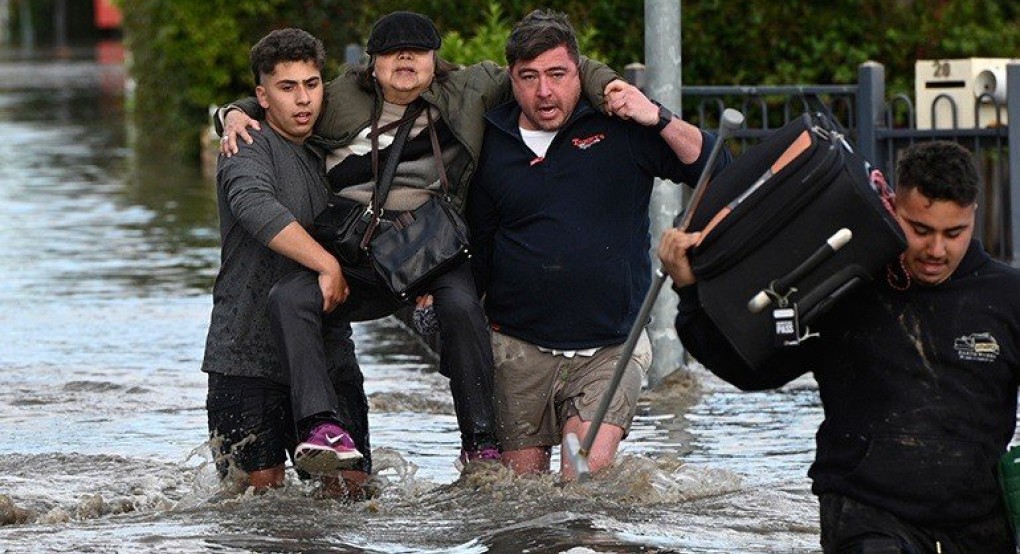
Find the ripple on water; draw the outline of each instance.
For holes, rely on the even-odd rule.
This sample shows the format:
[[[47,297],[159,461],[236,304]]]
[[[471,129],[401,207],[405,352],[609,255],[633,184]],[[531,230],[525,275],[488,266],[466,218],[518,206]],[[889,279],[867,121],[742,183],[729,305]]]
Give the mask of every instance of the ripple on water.
[[[403,412],[452,415],[455,413],[452,401],[449,394],[444,392],[440,397],[432,397],[420,394],[411,394],[399,392],[379,392],[369,395],[370,410],[382,412]]]
[[[192,481],[195,469],[180,465],[152,460],[112,455],[48,454],[31,455],[10,454],[0,456],[0,472],[5,478],[4,493],[12,503],[29,514],[23,523],[54,523],[62,521],[94,519],[101,516],[145,510],[167,509],[193,489],[185,483]]]
[[[125,386],[117,383],[102,381],[71,381],[64,384],[62,388],[64,391],[75,392],[99,392],[120,391],[125,389]]]

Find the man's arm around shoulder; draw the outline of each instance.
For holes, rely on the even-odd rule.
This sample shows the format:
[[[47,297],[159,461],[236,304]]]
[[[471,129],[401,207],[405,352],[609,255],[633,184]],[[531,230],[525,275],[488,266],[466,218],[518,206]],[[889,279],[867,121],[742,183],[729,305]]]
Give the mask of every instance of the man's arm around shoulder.
[[[320,286],[323,296],[323,310],[329,312],[349,297],[349,290],[338,261],[321,246],[298,222],[290,210],[279,201],[276,190],[276,175],[273,167],[271,146],[263,132],[253,132],[253,143],[240,145],[237,155],[231,158],[221,157],[217,178],[218,184],[234,215],[249,234],[270,249],[318,273]]]

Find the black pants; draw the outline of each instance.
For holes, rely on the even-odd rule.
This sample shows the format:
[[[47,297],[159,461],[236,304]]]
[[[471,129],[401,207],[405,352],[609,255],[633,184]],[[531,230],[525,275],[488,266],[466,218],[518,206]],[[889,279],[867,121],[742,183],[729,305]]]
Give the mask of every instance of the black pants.
[[[326,378],[326,358],[322,338],[323,326],[342,328],[350,322],[377,319],[393,313],[402,305],[366,267],[352,267],[343,269],[352,293],[349,298],[330,314],[323,314],[321,293],[316,273],[307,270],[297,271],[281,279],[269,293],[269,311],[273,332],[286,370],[290,376],[294,414],[297,419],[335,410],[337,400]],[[449,379],[463,447],[468,450],[495,444],[493,407],[493,363],[487,323],[474,287],[470,266],[466,263],[434,280],[430,287],[441,328],[440,372]],[[344,410],[353,411],[358,407],[344,406]]]
[[[947,554],[1016,554],[1014,540],[1004,514],[984,520],[953,528],[934,528],[913,524],[877,508],[860,503],[841,495],[829,493],[820,496],[821,545],[826,554]]]
[[[299,440],[291,404],[291,391],[288,385],[264,378],[225,375],[210,373],[206,404],[210,437],[213,441],[214,455],[221,477],[226,477],[231,460],[239,468],[246,472],[268,469],[291,459]],[[333,336],[331,345],[340,350],[331,359],[329,379],[339,398],[339,406],[334,416],[351,435],[357,447],[365,456],[354,468],[371,473],[371,450],[368,432],[367,406],[361,373],[353,354],[353,347],[337,341]],[[340,331],[349,343],[350,331]],[[302,478],[308,477],[299,471]]]
[[[206,405],[211,443],[217,468],[222,478],[226,477],[231,463],[245,472],[249,473],[282,465],[293,452],[297,444],[289,399],[289,392],[286,386],[266,378],[235,376],[212,373],[208,374],[208,389]]]

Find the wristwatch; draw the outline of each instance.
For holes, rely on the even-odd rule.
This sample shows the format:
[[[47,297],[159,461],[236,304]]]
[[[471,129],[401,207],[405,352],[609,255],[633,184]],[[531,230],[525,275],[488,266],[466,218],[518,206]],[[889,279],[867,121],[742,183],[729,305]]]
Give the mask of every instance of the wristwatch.
[[[661,133],[663,129],[667,127],[674,117],[674,113],[664,106],[660,104],[658,114],[659,119],[655,126],[657,132]]]

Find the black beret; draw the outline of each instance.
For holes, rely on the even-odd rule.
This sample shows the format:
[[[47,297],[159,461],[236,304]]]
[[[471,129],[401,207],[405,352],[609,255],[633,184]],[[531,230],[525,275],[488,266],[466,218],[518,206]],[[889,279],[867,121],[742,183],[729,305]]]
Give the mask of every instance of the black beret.
[[[406,11],[397,11],[382,17],[373,26],[367,45],[367,53],[371,55],[388,52],[396,49],[407,48],[426,50],[438,50],[441,44],[441,39],[438,31],[430,19],[417,13]]]

